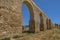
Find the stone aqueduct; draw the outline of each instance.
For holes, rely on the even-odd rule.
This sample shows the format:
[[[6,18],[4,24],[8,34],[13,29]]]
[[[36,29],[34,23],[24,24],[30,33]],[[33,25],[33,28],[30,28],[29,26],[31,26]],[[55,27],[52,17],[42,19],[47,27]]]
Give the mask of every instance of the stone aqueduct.
[[[53,25],[53,24],[50,19],[46,16],[42,10],[40,9],[39,8],[33,1],[34,0],[0,0],[0,31],[1,33],[5,31],[12,34],[13,33],[20,33],[18,34],[22,33],[22,16],[21,15],[22,11],[21,13],[22,7],[22,3],[25,3],[28,7],[30,12],[30,16],[29,27],[29,31],[32,32],[37,33],[35,32],[40,32],[40,30],[44,31],[48,29],[51,29]],[[39,25],[38,20],[38,15],[40,17],[40,21],[41,21]]]

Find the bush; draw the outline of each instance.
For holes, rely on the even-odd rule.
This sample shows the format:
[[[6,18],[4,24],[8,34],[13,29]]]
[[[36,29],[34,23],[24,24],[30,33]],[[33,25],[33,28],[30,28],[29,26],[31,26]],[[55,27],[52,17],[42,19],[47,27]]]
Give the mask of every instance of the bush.
[[[12,38],[19,38],[23,36],[16,35]]]
[[[0,40],[10,40],[10,37],[6,38]]]

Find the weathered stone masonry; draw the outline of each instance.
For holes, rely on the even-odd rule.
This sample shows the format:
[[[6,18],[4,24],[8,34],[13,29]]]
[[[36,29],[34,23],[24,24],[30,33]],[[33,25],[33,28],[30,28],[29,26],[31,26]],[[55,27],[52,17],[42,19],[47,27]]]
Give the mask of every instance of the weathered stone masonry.
[[[45,15],[39,7],[37,7],[37,5],[32,1],[34,0],[0,0],[0,34],[6,31],[6,33],[13,35],[14,34],[18,34],[22,33],[22,18],[21,13],[22,15],[22,11],[21,7],[22,9],[22,4],[25,3],[28,7],[30,12],[30,16],[29,27],[29,31],[32,32],[37,33],[35,32],[40,32],[40,30],[44,31],[51,28],[52,27],[51,23],[52,24],[51,20]],[[38,16],[40,16],[40,21],[41,21],[39,25],[38,22]]]

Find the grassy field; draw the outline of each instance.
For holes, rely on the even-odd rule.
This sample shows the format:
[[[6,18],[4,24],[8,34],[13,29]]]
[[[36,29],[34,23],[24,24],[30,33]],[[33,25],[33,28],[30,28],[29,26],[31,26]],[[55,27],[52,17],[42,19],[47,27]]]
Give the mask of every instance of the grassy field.
[[[17,35],[10,39],[13,40],[60,40],[60,29],[55,28],[55,29],[44,31],[46,32],[41,31],[40,33],[25,33],[21,36]]]

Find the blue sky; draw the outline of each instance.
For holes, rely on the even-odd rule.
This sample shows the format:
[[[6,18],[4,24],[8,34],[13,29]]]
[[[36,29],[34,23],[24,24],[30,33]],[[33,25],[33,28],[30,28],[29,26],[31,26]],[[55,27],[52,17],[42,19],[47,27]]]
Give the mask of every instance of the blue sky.
[[[60,0],[33,0],[38,7],[51,19],[53,23],[55,23],[60,24]],[[22,8],[22,24],[24,25],[28,25],[29,24],[30,16],[29,10],[27,6],[23,3]]]

